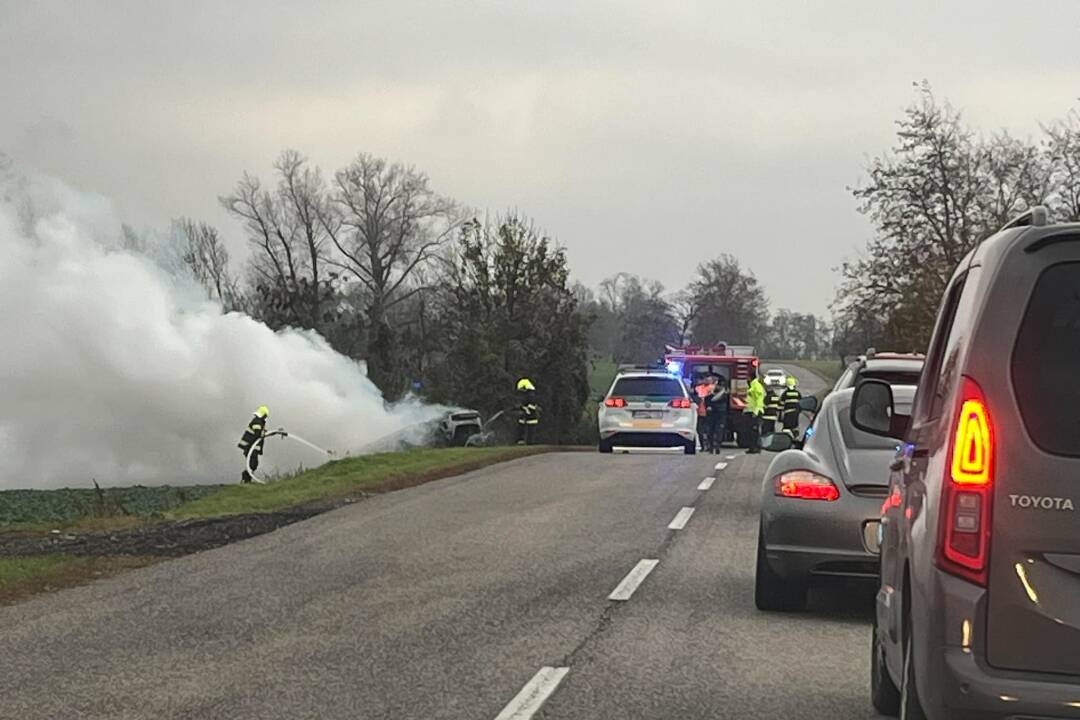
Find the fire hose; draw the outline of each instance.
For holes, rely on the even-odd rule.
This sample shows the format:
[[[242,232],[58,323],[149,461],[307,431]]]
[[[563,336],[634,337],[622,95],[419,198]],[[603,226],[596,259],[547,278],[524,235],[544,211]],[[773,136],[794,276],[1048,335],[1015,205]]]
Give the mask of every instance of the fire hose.
[[[246,462],[247,472],[254,482],[261,484],[268,483],[265,479],[258,477],[251,465],[252,458],[256,449],[262,447],[265,440],[270,437],[277,436],[289,438],[309,447],[331,458],[334,457],[334,452],[320,447],[309,441],[301,437],[287,431],[283,427],[268,433],[252,444],[246,455]]]

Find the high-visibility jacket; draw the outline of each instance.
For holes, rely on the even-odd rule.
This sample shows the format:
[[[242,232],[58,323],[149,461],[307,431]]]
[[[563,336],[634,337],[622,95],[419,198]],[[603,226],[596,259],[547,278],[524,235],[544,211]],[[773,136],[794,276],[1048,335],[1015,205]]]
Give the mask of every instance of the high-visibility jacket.
[[[746,404],[744,409],[744,413],[748,413],[760,417],[764,410],[765,388],[759,379],[755,378],[749,384],[746,396]]]
[[[522,395],[519,407],[519,414],[518,423],[522,425],[539,425],[539,407],[535,401],[535,392],[531,390],[526,390]]]
[[[237,446],[246,454],[251,447],[252,443],[258,443],[259,447],[254,451],[257,453],[261,452],[262,439],[263,439],[268,418],[256,414],[249,423]]]
[[[771,420],[775,421],[779,417],[780,413],[781,401],[779,396],[770,389],[766,391],[764,403],[764,409],[761,417],[766,420]]]
[[[784,391],[780,397],[780,401],[783,409],[783,415],[786,417],[793,415],[797,416],[800,411],[800,404],[802,397],[801,393],[795,388],[789,387]]]

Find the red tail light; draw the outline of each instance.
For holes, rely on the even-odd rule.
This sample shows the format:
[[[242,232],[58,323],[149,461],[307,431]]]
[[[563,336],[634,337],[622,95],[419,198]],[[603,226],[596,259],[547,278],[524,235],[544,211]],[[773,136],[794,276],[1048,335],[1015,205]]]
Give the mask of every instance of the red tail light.
[[[676,398],[671,400],[669,404],[672,408],[688,409],[692,407],[692,402],[687,398]]]
[[[604,400],[605,406],[609,407],[618,408],[622,408],[626,406],[626,402],[624,398],[618,397],[610,397]]]
[[[990,517],[995,454],[995,445],[992,419],[981,388],[971,378],[963,377],[956,422],[951,439],[947,478],[944,487],[942,502],[943,510],[939,562],[943,569],[981,585],[986,584],[990,535]]]
[[[775,495],[783,497],[812,500],[835,501],[839,498],[839,492],[835,484],[828,477],[806,470],[797,470],[783,473],[775,478]]]

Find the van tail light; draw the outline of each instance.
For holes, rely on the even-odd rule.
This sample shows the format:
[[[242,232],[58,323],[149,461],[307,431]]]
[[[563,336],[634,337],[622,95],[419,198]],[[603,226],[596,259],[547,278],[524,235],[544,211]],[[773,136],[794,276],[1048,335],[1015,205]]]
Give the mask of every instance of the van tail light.
[[[687,398],[676,398],[671,400],[669,404],[671,408],[684,409],[688,409],[692,407],[691,401]]]
[[[796,470],[783,473],[774,479],[776,495],[782,497],[811,500],[836,501],[839,497],[839,492],[835,484],[827,477],[808,470]]]
[[[605,406],[615,408],[622,408],[626,407],[626,402],[624,398],[618,397],[610,397],[606,398],[604,402]]]
[[[938,558],[942,569],[985,587],[987,577],[995,454],[996,450],[992,418],[981,388],[972,378],[963,377],[955,424],[952,433],[942,503],[944,511]]]

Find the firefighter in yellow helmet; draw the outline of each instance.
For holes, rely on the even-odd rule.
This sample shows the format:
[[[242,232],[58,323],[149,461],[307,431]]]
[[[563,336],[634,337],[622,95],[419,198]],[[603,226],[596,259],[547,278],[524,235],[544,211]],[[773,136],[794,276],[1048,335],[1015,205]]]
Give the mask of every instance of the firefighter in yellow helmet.
[[[787,376],[787,387],[780,397],[782,408],[782,412],[783,428],[788,431],[797,431],[799,427],[800,405],[802,397],[801,393],[797,388],[798,383],[796,378],[792,375]]]
[[[518,398],[518,428],[517,445],[534,444],[536,428],[539,424],[539,407],[536,402],[536,388],[529,378],[522,377],[517,383],[516,387]]]
[[[252,470],[257,469],[263,449],[264,438],[266,434],[269,415],[269,409],[265,405],[259,407],[255,412],[240,440],[238,446],[244,456],[245,467],[241,477],[241,483],[251,483],[252,478],[248,468]],[[254,450],[251,449],[254,443]]]

